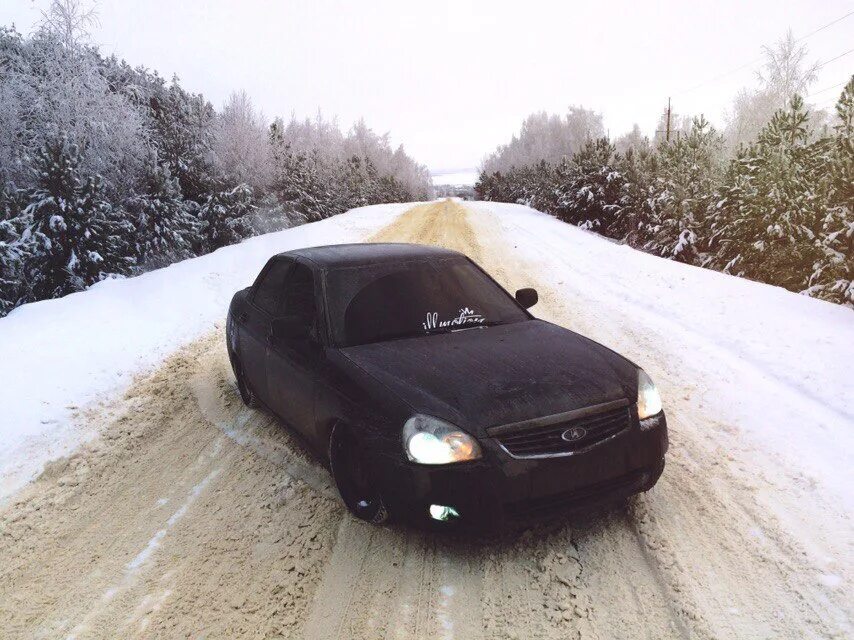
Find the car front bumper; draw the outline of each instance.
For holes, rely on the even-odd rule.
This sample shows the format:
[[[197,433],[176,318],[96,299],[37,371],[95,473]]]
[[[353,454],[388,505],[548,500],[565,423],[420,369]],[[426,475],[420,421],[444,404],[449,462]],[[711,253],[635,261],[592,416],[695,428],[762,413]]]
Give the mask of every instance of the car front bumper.
[[[642,431],[636,419],[629,429],[612,439],[583,452],[547,458],[513,458],[490,438],[481,439],[483,458],[473,462],[439,466],[421,465],[387,456],[377,469],[384,497],[390,508],[416,522],[427,519],[430,505],[451,506],[459,515],[459,525],[498,527],[508,522],[531,520],[564,510],[580,509],[621,500],[650,488],[656,483],[664,468],[664,457],[669,445],[665,417],[661,413],[655,427]]]

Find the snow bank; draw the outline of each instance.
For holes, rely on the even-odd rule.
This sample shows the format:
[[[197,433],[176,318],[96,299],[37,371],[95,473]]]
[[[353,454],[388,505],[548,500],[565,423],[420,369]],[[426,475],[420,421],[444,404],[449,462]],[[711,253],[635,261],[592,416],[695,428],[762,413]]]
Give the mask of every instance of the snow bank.
[[[612,346],[652,372],[686,373],[691,377],[683,381],[707,416],[734,426],[759,449],[779,455],[794,473],[804,473],[854,507],[854,314],[850,309],[792,293],[783,289],[655,257],[612,242],[525,206],[481,202],[472,207],[493,214],[506,240],[562,298],[593,338]],[[643,344],[650,337],[657,351],[668,355],[664,362],[655,362]]]
[[[57,299],[24,305],[0,321],[0,480],[0,500],[35,476],[47,461],[64,454],[89,435],[78,430],[72,418],[75,409],[123,389],[135,375],[152,367],[172,352],[224,321],[227,306],[234,292],[250,284],[268,258],[275,253],[299,247],[360,241],[413,205],[393,204],[361,208],[320,222],[257,237],[198,258],[188,260],[132,278],[100,282],[84,292]]]

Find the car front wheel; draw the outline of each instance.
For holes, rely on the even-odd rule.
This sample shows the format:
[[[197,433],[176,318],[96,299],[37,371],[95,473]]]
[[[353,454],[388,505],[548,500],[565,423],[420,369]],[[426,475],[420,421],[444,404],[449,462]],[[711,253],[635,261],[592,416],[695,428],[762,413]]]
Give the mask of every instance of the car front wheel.
[[[345,505],[352,514],[361,519],[376,524],[382,524],[390,520],[390,514],[372,478],[366,458],[358,441],[344,424],[339,423],[334,427],[330,438],[329,453],[331,471],[337,487]]]

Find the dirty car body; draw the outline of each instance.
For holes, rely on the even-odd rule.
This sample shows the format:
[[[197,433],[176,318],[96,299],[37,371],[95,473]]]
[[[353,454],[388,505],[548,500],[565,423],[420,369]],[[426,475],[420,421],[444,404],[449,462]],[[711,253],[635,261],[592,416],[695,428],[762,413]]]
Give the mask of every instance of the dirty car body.
[[[588,338],[532,316],[526,309],[536,303],[536,292],[525,288],[512,297],[468,257],[446,249],[404,244],[359,244],[302,249],[273,256],[251,287],[235,293],[228,312],[226,345],[244,401],[266,405],[329,461],[344,502],[359,517],[379,523],[393,515],[419,521],[497,524],[625,498],[652,487],[661,475],[668,443],[666,423],[655,386],[637,365]]]

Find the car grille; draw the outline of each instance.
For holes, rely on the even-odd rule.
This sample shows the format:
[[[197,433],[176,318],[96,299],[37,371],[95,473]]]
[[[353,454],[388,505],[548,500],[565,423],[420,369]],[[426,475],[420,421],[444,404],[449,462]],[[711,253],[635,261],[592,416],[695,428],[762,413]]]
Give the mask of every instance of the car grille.
[[[587,448],[612,437],[630,426],[631,415],[629,406],[622,406],[574,419],[541,426],[523,426],[517,431],[503,432],[496,436],[497,442],[511,455],[518,458],[542,457],[560,455],[568,455]]]

